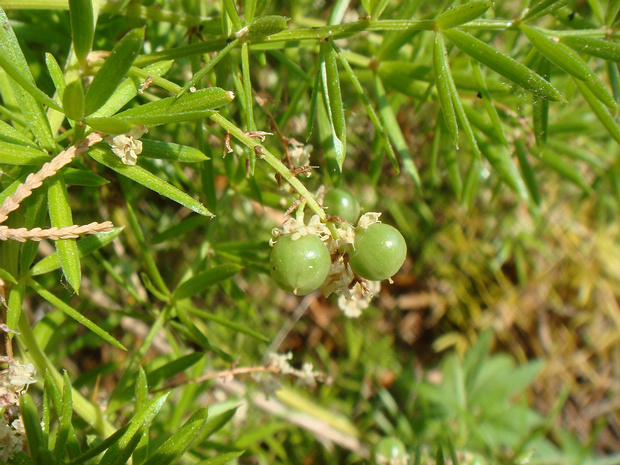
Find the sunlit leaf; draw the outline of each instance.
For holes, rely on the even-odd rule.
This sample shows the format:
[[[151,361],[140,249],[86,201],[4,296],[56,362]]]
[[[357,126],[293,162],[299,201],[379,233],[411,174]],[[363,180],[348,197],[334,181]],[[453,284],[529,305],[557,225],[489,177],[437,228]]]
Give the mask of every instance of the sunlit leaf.
[[[597,38],[580,36],[563,36],[559,38],[562,43],[566,44],[578,52],[608,60],[620,62],[620,43],[614,42],[610,40],[605,40]]]
[[[64,90],[62,99],[64,112],[69,119],[76,121],[80,121],[84,115],[84,92],[80,80],[78,79],[69,83]]]
[[[447,10],[440,15],[437,20],[437,27],[441,30],[455,27],[473,20],[485,13],[494,3],[490,1],[473,1],[463,5],[453,8]]]
[[[435,38],[435,42],[433,52],[433,66],[436,86],[444,120],[453,144],[458,147],[458,125],[453,103],[452,89],[454,86],[449,84],[452,78],[447,58],[447,53],[442,35],[438,33]]]
[[[59,173],[54,176],[49,183],[48,194],[48,205],[50,218],[52,227],[62,228],[74,225],[68,195],[63,176]],[[75,239],[57,239],[55,245],[65,278],[76,293],[79,293],[81,278],[81,269],[79,252]]]
[[[97,130],[110,134],[121,134],[128,133],[135,125],[153,126],[162,124],[186,121],[208,117],[214,109],[233,101],[234,93],[216,87],[212,87],[185,94],[179,98],[170,97],[145,104],[109,117],[95,117],[86,119],[87,124]]]
[[[548,100],[538,98],[533,95],[533,117],[534,133],[536,138],[536,142],[539,147],[542,147],[545,143],[547,139],[548,128],[549,106]],[[538,73],[544,78],[548,80],[550,76],[550,71],[551,65],[550,61],[543,57],[540,61],[537,67]]]
[[[2,141],[0,135],[0,164],[13,165],[40,165],[51,160],[50,156],[44,152],[27,146],[14,144],[9,142]]]
[[[548,14],[562,7],[567,4],[569,0],[531,0],[529,8],[525,10],[525,13],[522,19],[525,22],[530,22],[538,18]]]
[[[38,283],[32,279],[28,279],[28,284],[34,291],[51,304],[87,328],[107,342],[123,351],[127,349],[119,342],[115,339],[107,332],[90,320],[74,309],[69,305],[45,289]]]
[[[464,32],[454,29],[444,30],[443,34],[460,49],[475,59],[529,91],[540,97],[553,101],[565,101],[564,97],[560,94],[558,90],[547,81],[527,67],[495,49],[478,39]]]
[[[55,144],[49,122],[41,105],[41,103],[21,86],[12,80],[11,86],[24,116],[28,122],[31,130],[37,139],[41,142],[45,149],[51,151],[55,149]],[[0,28],[0,55],[6,60],[29,82],[34,86],[34,81],[26,60],[22,52],[16,37],[4,10],[0,7],[0,24],[5,26]]]
[[[140,156],[148,158],[169,160],[190,163],[198,163],[208,160],[208,157],[201,151],[193,147],[168,142],[158,141],[150,139],[142,139],[143,150]]]
[[[87,152],[93,159],[124,176],[182,205],[199,214],[207,216],[214,216],[201,203],[182,191],[137,165],[126,165],[116,156],[109,151],[96,147]]]
[[[603,84],[584,61],[574,52],[564,45],[559,43],[554,42],[536,29],[525,25],[521,25],[521,29],[538,51],[558,67],[563,70],[581,80],[585,81],[589,89],[606,105],[613,109],[617,109],[616,103],[612,96]]]
[[[79,62],[83,69],[86,65],[86,58],[92,47],[95,26],[94,21],[94,16],[92,0],[69,0],[69,5],[71,24],[71,33],[74,51]]]
[[[108,244],[117,237],[122,231],[124,227],[117,227],[108,232],[101,232],[97,234],[80,239],[77,243],[79,254],[80,257],[84,257]],[[47,273],[55,270],[60,267],[60,259],[57,253],[53,253],[40,260],[30,271],[31,275],[35,276]]]
[[[142,84],[142,80],[135,76],[129,76],[121,82],[112,95],[97,111],[90,115],[90,118],[111,116],[123,107],[137,95]],[[145,67],[143,71],[154,77],[158,77],[164,75],[171,67],[173,61],[162,61]]]
[[[149,458],[143,465],[171,465],[177,462],[197,436],[205,425],[207,420],[208,408],[203,408],[194,413],[185,423],[182,427],[163,443]]]
[[[145,29],[140,27],[129,32],[116,44],[111,53],[106,59],[86,91],[85,98],[85,114],[90,115],[102,106],[110,97],[114,92],[129,70],[138,54],[141,50],[143,45]]]
[[[141,438],[141,430],[152,422],[156,414],[159,412],[168,396],[168,392],[156,397],[140,410],[130,421],[127,429],[122,435],[117,442],[113,443],[104,455],[98,465],[121,465],[125,464],[137,446]]]
[[[268,15],[255,19],[247,28],[247,34],[245,37],[246,40],[251,40],[256,38],[260,38],[268,36],[287,29],[288,20],[285,16]]]
[[[49,450],[37,411],[36,405],[28,393],[25,393],[19,397],[21,417],[22,417],[25,431],[28,442],[29,450],[34,462],[41,465],[53,465],[53,458]]]
[[[336,160],[341,171],[346,155],[346,125],[337,64],[335,52],[330,42],[325,42],[322,46],[320,69],[323,95],[325,104],[332,128],[332,134],[333,146],[336,156]]]

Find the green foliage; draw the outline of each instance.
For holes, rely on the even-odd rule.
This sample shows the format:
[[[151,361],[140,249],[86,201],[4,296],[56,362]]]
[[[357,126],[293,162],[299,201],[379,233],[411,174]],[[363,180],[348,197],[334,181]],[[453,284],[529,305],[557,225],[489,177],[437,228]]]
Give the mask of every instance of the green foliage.
[[[618,99],[620,84],[617,20],[620,2],[550,0],[525,2],[336,1],[323,11],[313,2],[232,1],[96,2],[88,0],[0,0],[0,275],[1,332],[8,355],[34,365],[42,382],[18,397],[28,446],[6,463],[66,464],[281,463],[360,463],[367,458],[462,463],[618,463],[617,457],[595,458],[595,427],[584,444],[553,420],[564,405],[560,401],[547,416],[536,411],[529,389],[545,363],[524,350],[516,357],[491,351],[491,334],[480,330],[501,320],[495,296],[527,282],[533,255],[546,249],[542,236],[561,197],[576,202],[571,214],[587,208],[591,230],[612,228],[620,206]],[[284,212],[311,213],[329,234],[337,236],[338,217],[355,224],[361,211],[384,211],[383,224],[369,227],[395,234],[396,252],[362,231],[353,241],[345,236],[330,250],[313,234],[291,242],[284,235],[271,250],[267,241]],[[393,342],[412,313],[399,306],[425,285],[447,289],[444,305],[433,306],[432,326],[441,319],[441,329],[430,335],[435,349],[455,348],[433,369],[436,357],[428,347],[404,348]],[[334,300],[310,295],[300,302],[282,297],[273,284],[302,296],[320,288],[337,263],[349,268],[355,275]],[[616,290],[608,278],[567,293],[588,304],[591,291],[608,305],[601,327],[614,320]],[[313,392],[286,385],[267,400],[257,390],[287,379],[287,374],[310,386],[328,380]],[[392,288],[385,283],[377,305],[368,303],[373,284],[361,278],[389,279],[403,265]],[[271,356],[291,348],[302,368],[267,363]],[[289,247],[312,240],[322,263],[308,265],[306,255]],[[351,312],[365,310],[358,321],[333,316],[336,305]],[[333,194],[347,186],[355,193],[346,209]],[[324,210],[315,193],[324,185],[337,187],[326,194]],[[414,375],[411,356],[428,357]],[[583,347],[615,339],[590,337]],[[613,276],[613,252],[603,276]],[[571,332],[590,317],[572,320]]]

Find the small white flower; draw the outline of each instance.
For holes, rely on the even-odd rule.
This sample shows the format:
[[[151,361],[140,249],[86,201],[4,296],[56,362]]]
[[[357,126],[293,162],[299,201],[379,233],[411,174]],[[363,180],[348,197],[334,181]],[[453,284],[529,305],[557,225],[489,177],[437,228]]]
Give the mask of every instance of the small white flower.
[[[270,244],[273,246],[278,237],[285,235],[291,235],[292,240],[296,240],[303,236],[310,235],[315,235],[325,242],[330,236],[330,232],[326,225],[322,222],[318,216],[314,215],[307,225],[294,218],[289,218],[283,223],[282,228],[276,228],[272,230],[272,234],[276,240],[271,239]]]
[[[268,357],[268,366],[272,366],[279,369],[280,373],[285,375],[290,374],[294,372],[294,368],[289,363],[293,356],[291,352],[285,354],[270,353]]]
[[[302,367],[302,369],[297,371],[298,381],[300,385],[312,388],[316,387],[316,378],[318,374],[313,371],[313,366],[310,362],[305,362]]]
[[[310,154],[313,149],[313,145],[305,145],[301,143],[296,140],[292,138],[288,140],[289,147],[289,151],[288,153],[292,164],[294,168],[302,166],[308,166],[310,163]],[[305,175],[310,176],[310,171]]]
[[[0,389],[0,408],[7,409],[14,405],[18,405],[19,401],[19,395],[12,389],[4,385]],[[6,377],[3,374],[3,379]],[[8,379],[7,384],[8,386]]]
[[[16,425],[17,419],[12,423],[16,426],[10,427],[9,425],[4,417],[0,417],[0,459],[5,463],[10,463],[10,460],[18,453],[23,450],[23,425],[18,424]]]
[[[373,212],[367,212],[360,217],[357,227],[362,229],[366,229],[372,224],[380,222],[379,218],[381,215],[381,213]]]
[[[9,365],[8,370],[8,383],[13,390],[17,393],[22,392],[30,384],[36,383],[36,378],[34,378],[35,368],[32,364],[23,365],[16,361],[16,362]]]
[[[370,302],[379,291],[381,283],[378,281],[367,281],[364,288],[360,283],[356,283],[348,295],[341,295],[338,299],[338,306],[347,318],[356,318],[360,316],[363,310],[369,306]]]
[[[25,436],[25,430],[22,418],[18,418],[13,421],[11,425],[19,435]]]
[[[143,145],[139,138],[149,131],[143,126],[135,126],[128,134],[124,134],[113,136],[109,136],[105,139],[111,147],[114,154],[118,156],[125,165],[135,165],[137,161],[137,157],[143,151]]]
[[[362,310],[368,307],[369,304],[366,300],[353,297],[348,299],[345,295],[341,295],[338,299],[338,306],[347,318],[357,318],[362,315]]]
[[[341,228],[336,228],[338,233],[340,237],[338,239],[334,239],[333,236],[329,236],[328,240],[326,241],[326,245],[331,255],[333,255],[337,253],[339,249],[343,248],[347,248],[354,243],[355,237],[355,230],[349,227],[343,227]]]
[[[321,290],[325,297],[327,297],[333,293],[342,294],[340,295],[350,296],[349,285],[353,281],[354,276],[349,266],[346,265],[342,256],[341,256],[334,260],[333,260],[327,277],[324,283],[321,287]]]

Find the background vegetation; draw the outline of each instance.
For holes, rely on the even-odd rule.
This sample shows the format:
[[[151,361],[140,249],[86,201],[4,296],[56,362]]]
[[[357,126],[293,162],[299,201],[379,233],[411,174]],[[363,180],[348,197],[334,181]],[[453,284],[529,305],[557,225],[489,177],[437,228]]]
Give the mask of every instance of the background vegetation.
[[[204,2],[191,0],[94,2],[49,0],[0,0],[0,236],[0,279],[7,355],[36,368],[38,382],[3,406],[5,422],[22,412],[28,447],[10,452],[6,429],[0,457],[8,463],[200,463],[407,463],[442,463],[619,463],[618,383],[620,325],[619,246],[620,166],[618,162],[618,1],[386,1]],[[402,269],[357,320],[344,317],[334,297],[294,297],[277,290],[268,274],[269,239],[289,207],[301,198],[308,213],[326,217],[314,195],[321,186],[347,188],[359,198],[364,211],[383,212],[382,220],[399,228],[407,240],[410,255]],[[112,152],[114,141],[96,136],[127,134],[140,124],[148,127],[142,150]],[[7,206],[30,174],[40,172],[50,176],[11,209]],[[75,155],[73,145],[88,136],[69,165],[56,172],[44,164],[58,154]],[[291,367],[270,353],[292,353]],[[11,386],[7,370],[3,390]]]

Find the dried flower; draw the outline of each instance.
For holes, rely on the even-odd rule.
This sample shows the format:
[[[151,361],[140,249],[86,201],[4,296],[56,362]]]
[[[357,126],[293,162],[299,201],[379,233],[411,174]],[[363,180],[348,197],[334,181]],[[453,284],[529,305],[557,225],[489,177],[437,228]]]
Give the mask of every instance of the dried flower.
[[[294,139],[288,139],[289,149],[288,154],[292,164],[292,168],[297,168],[301,166],[306,166],[310,164],[310,154],[313,149],[313,145],[305,145],[301,143]],[[307,176],[309,177],[311,173],[307,172]]]
[[[290,365],[289,361],[292,360],[292,353],[288,352],[287,354],[270,353],[268,357],[268,361],[267,365],[275,367],[279,370],[281,374],[290,374],[294,372],[294,368]]]
[[[312,388],[316,387],[316,379],[319,374],[313,370],[313,365],[306,361],[303,365],[301,370],[297,370],[296,374],[298,377],[298,381],[300,385]]]
[[[34,378],[35,369],[32,364],[23,365],[16,361],[10,364],[7,371],[8,385],[5,379],[2,380],[4,386],[12,388],[18,394],[27,389],[27,386],[36,382],[36,378]]]
[[[144,135],[148,130],[143,126],[140,125],[133,128],[128,134],[124,134],[113,136],[108,136],[106,140],[110,145],[114,154],[118,156],[125,165],[135,165],[137,161],[137,156],[142,152],[143,146],[142,142],[138,139]]]
[[[4,417],[0,417],[0,459],[5,463],[9,463],[13,456],[23,450],[23,427],[23,423],[19,432],[15,426],[9,425],[7,421]],[[16,419],[13,423],[14,425],[17,421]]]
[[[322,293],[327,297],[333,293],[350,296],[349,285],[353,281],[354,276],[349,266],[344,262],[344,258],[341,256],[333,260],[327,277],[321,288]]]
[[[363,310],[369,306],[370,302],[379,291],[381,283],[378,281],[366,281],[363,286],[358,282],[350,291],[348,295],[344,294],[338,298],[338,306],[346,317],[351,318],[356,318],[360,316]]]
[[[7,357],[1,361],[8,363],[8,368],[0,372],[0,407],[3,411],[3,415],[0,418],[0,461],[4,463],[9,463],[17,453],[23,450],[25,433],[23,422],[20,417],[19,404],[19,396],[27,389],[28,385],[37,381],[34,377],[35,369],[32,364],[23,365],[17,361]]]
[[[381,215],[381,213],[373,212],[367,212],[360,217],[357,227],[362,229],[366,229],[372,224],[380,222],[379,218]]]
[[[325,224],[320,219],[317,215],[314,215],[306,226],[303,222],[291,217],[285,221],[281,229],[279,228],[272,229],[272,234],[276,240],[270,240],[270,244],[273,245],[278,237],[285,235],[292,235],[292,240],[297,240],[299,237],[309,235],[315,235],[324,241],[331,237],[331,233]]]

